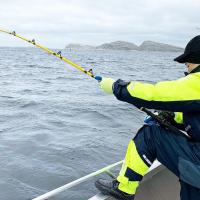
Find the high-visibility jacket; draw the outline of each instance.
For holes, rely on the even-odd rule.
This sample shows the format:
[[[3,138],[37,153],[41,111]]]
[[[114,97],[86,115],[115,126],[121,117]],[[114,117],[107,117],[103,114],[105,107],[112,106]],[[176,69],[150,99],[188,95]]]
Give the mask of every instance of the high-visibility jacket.
[[[125,82],[121,80],[116,81],[113,86],[113,92],[117,99],[130,103],[134,105],[139,108],[144,107],[151,109],[170,111],[177,112],[175,118],[178,123],[183,123],[185,130],[191,136],[193,140],[200,142],[200,66],[196,68],[186,76],[177,80],[169,81],[164,81],[154,84],[139,82],[137,81]]]

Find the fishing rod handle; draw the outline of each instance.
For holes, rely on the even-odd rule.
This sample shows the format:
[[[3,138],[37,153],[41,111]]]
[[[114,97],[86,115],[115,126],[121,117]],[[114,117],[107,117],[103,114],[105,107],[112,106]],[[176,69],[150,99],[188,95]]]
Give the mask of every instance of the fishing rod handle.
[[[156,115],[147,109],[143,107],[141,107],[140,110],[144,112],[148,115],[152,117],[153,118],[158,121],[158,124],[159,122],[161,126],[162,125],[168,129],[169,130],[176,133],[176,134],[184,136],[190,139],[191,139],[191,138],[190,134],[189,136],[187,132],[180,130],[176,127],[171,124],[165,120],[160,119],[159,116]]]

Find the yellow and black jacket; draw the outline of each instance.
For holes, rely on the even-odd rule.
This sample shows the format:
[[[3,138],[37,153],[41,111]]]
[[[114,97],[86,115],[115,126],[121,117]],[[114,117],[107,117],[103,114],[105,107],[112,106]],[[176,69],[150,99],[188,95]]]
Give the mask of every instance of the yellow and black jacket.
[[[170,111],[175,112],[175,120],[179,123],[183,123],[185,129],[191,136],[195,141],[200,141],[200,66],[196,68],[186,76],[177,80],[171,81],[165,81],[154,84],[145,83],[134,81],[128,83],[121,80],[116,81],[113,86],[113,92],[117,99],[123,101],[130,103],[134,105],[139,108],[144,107],[151,109]]]

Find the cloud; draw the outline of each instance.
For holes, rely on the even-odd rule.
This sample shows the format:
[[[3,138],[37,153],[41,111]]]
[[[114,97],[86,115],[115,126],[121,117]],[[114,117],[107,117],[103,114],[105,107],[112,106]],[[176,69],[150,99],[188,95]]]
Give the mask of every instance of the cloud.
[[[29,37],[36,37],[44,44],[54,47],[64,47],[66,43],[74,42],[79,43],[99,44],[103,42],[118,40],[127,40],[138,44],[145,40],[154,40],[183,46],[190,38],[199,33],[199,29],[195,28],[200,26],[199,22],[200,16],[199,12],[200,8],[200,4],[199,0],[193,0],[192,3],[188,0],[142,0],[138,1],[134,0],[103,0],[99,1],[91,0],[59,0],[55,1],[49,0],[45,0],[41,1],[37,0],[32,1],[22,0],[10,1],[12,0],[2,1],[0,11],[1,27],[11,30],[15,30],[22,35]],[[11,42],[7,37],[3,37],[4,39],[0,45],[21,45],[16,42]]]

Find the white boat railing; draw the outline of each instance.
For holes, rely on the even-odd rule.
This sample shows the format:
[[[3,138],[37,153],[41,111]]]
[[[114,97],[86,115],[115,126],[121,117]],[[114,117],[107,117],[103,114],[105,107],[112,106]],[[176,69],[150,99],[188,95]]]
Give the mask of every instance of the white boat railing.
[[[103,173],[107,173],[108,175],[113,176],[110,172],[109,170],[123,163],[123,159],[122,161],[120,161],[105,167],[101,169],[89,174],[78,179],[64,185],[60,187],[46,193],[31,200],[46,200],[50,198],[51,197],[55,196],[55,195],[60,193],[79,184],[86,181],[91,178],[98,175]]]

